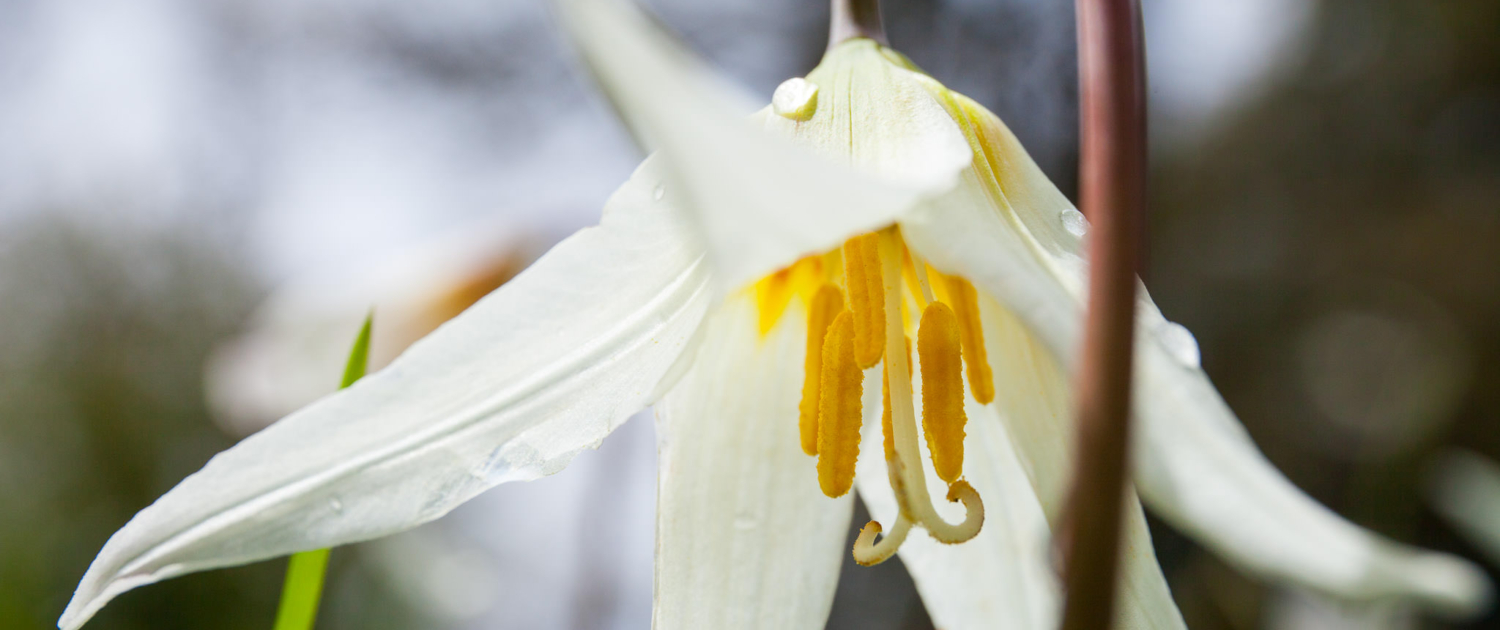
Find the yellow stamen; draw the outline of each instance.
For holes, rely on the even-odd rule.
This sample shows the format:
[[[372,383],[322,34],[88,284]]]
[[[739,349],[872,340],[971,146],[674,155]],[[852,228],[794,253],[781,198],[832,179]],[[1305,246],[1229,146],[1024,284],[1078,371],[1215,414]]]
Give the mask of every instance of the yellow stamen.
[[[882,437],[889,481],[898,506],[895,522],[884,528],[873,520],[863,529],[854,544],[853,555],[858,564],[877,564],[892,556],[913,527],[923,527],[938,543],[955,544],[974,538],[982,528],[985,516],[981,497],[963,478],[966,375],[979,398],[994,398],[980,327],[977,294],[968,281],[940,273],[904,244],[898,228],[892,227],[848,240],[841,249],[805,258],[785,272],[769,276],[756,286],[763,318],[763,334],[795,296],[808,306],[807,352],[802,397],[799,407],[799,428],[802,450],[816,456],[820,490],[834,498],[851,491],[861,442],[863,371],[882,362]],[[927,488],[918,432],[925,434],[938,476],[948,484],[947,500],[964,504],[964,520],[951,524],[938,515]],[[915,332],[923,379],[923,416],[920,430],[913,405],[913,341],[906,332]],[[904,346],[904,352],[884,352],[896,345]],[[842,275],[843,292],[832,282]]]
[[[964,429],[966,423],[959,326],[953,311],[943,302],[934,302],[923,311],[918,336],[918,351],[922,376],[923,427],[932,456],[934,468],[940,478],[949,483],[956,481],[962,474]]]
[[[897,459],[891,466],[893,473],[893,488],[898,494],[903,516],[909,513],[914,524],[920,524],[937,541],[946,544],[955,544],[971,539],[980,532],[984,520],[983,504],[978,494],[966,484],[951,484],[949,495],[963,504],[966,510],[965,519],[959,524],[950,524],[937,514],[930,502],[918,448],[910,385],[902,386],[910,378],[909,362],[903,353],[886,353],[892,376],[892,423],[896,446]],[[886,266],[886,275],[895,278],[900,272],[899,235],[892,229],[880,232],[881,263]],[[904,334],[898,317],[891,317],[886,324],[887,343],[900,344]],[[896,285],[886,285],[884,294],[887,310],[899,312],[901,295]]]
[[[850,309],[853,314],[854,340],[858,365],[862,368],[872,367],[879,362],[884,350],[885,340],[883,333],[886,315],[883,297],[884,293],[883,271],[878,246],[878,237],[873,233],[849,239],[843,248],[846,284]]]
[[[802,450],[809,455],[816,455],[818,450],[820,391],[823,361],[823,347],[828,329],[837,315],[845,309],[842,292],[833,284],[823,284],[814,296],[808,308],[807,338],[804,365],[804,381],[799,409],[799,425]]]
[[[837,497],[846,494],[852,486],[859,449],[862,412],[863,374],[855,361],[854,318],[850,311],[842,311],[834,320],[828,330],[822,350],[822,377],[820,386],[819,423],[817,453],[818,457],[817,468],[820,487],[828,497]]]
[[[987,360],[987,352],[985,347],[976,291],[971,283],[959,276],[944,276],[948,296],[955,315],[961,340],[963,359],[966,366],[970,390],[976,401],[982,404],[987,404],[994,400],[994,385],[992,372]]]

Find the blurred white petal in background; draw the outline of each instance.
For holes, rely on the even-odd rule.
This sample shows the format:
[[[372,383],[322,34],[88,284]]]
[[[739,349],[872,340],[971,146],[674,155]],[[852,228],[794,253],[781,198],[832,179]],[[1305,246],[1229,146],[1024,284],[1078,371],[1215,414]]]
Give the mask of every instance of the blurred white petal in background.
[[[1455,450],[1448,453],[1437,462],[1429,479],[1429,496],[1435,510],[1446,519],[1462,535],[1496,562],[1500,562],[1500,464],[1468,451]]]
[[[207,397],[217,421],[231,434],[245,436],[336,389],[350,339],[355,335],[367,313],[374,313],[369,369],[373,372],[385,366],[405,348],[507,281],[531,261],[538,246],[503,223],[491,222],[464,228],[389,255],[375,267],[359,274],[342,270],[299,278],[273,293],[251,317],[243,334],[220,347],[209,362],[206,378]]]

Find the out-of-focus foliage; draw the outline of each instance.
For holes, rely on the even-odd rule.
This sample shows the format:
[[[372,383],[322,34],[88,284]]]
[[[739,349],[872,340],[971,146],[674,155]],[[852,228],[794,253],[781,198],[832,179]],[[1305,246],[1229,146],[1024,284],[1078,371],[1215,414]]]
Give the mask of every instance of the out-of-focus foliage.
[[[0,491],[0,628],[51,628],[73,587],[103,541],[132,515],[233,441],[208,421],[201,391],[202,362],[212,343],[234,328],[250,306],[254,287],[220,252],[193,234],[117,226],[106,228],[41,219],[7,226],[0,243]],[[212,628],[258,630],[271,627],[284,562],[276,561],[169,582],[125,596],[93,622],[100,628],[183,629]],[[326,607],[341,611],[331,628],[419,627],[352,558],[358,554],[338,549]]]
[[[1237,114],[1216,133],[1158,158],[1153,174],[1150,285],[1165,312],[1198,333],[1207,370],[1270,458],[1298,484],[1331,507],[1398,539],[1477,556],[1430,516],[1419,501],[1420,472],[1438,445],[1455,442],[1495,457],[1500,450],[1500,259],[1500,37],[1500,4],[1487,0],[1412,2],[1393,0],[1329,0],[1318,3],[1305,58],[1258,100],[1237,105]],[[1189,624],[1196,629],[1252,628],[1275,623],[1260,604],[1277,598],[1164,532],[1157,536]],[[1407,622],[1389,627],[1445,627],[1439,621]],[[1493,615],[1468,627],[1494,627],[1500,617]]]

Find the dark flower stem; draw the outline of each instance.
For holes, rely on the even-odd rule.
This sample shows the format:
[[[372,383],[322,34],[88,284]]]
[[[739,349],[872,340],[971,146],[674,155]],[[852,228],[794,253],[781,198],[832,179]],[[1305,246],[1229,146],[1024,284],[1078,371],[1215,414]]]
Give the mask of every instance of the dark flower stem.
[[[1077,377],[1077,422],[1076,465],[1063,531],[1066,600],[1062,628],[1066,630],[1109,629],[1114,615],[1127,462],[1135,297],[1145,199],[1146,174],[1144,60],[1138,0],[1077,0],[1081,120],[1080,193],[1082,209],[1090,220],[1088,301],[1081,368]]]
[[[879,0],[831,0],[830,15],[830,33],[828,46],[830,49],[848,39],[859,37],[872,39],[883,44],[888,44],[880,17]]]

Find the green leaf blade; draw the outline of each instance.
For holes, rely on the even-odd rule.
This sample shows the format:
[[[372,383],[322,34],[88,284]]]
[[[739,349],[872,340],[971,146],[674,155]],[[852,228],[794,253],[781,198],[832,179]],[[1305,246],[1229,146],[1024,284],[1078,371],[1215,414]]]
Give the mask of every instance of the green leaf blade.
[[[290,558],[281,599],[273,630],[311,630],[314,626],[319,606],[330,550],[325,548],[295,553]],[[366,374],[368,367],[369,346],[372,328],[373,311],[365,319],[353,345],[344,372],[340,388],[347,388]]]

